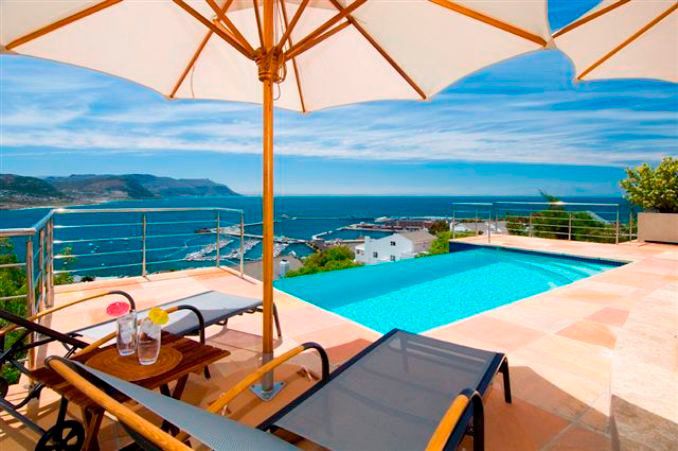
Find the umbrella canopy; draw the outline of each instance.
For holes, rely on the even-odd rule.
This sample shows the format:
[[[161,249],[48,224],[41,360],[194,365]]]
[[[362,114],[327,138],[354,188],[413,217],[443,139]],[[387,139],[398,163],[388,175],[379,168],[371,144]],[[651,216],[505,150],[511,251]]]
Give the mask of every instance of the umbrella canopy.
[[[570,57],[575,66],[578,79],[640,78],[655,78],[674,82],[678,82],[678,2],[674,0],[605,0],[580,18],[554,34],[556,46]]]
[[[272,356],[273,242],[273,105],[303,112],[344,104],[383,99],[427,99],[456,80],[497,61],[545,47],[550,39],[545,0],[464,1],[434,0],[188,0],[159,1],[135,0],[59,0],[41,1],[3,0],[0,4],[0,51],[50,59],[102,71],[147,86],[170,98],[213,99],[263,103],[263,353],[265,362]]]
[[[545,1],[496,1],[398,0],[287,0],[274,2],[274,43],[279,43],[284,34],[285,64],[280,66],[282,79],[275,91],[277,107],[301,111],[310,111],[343,104],[384,99],[418,99],[432,96],[451,83],[489,64],[542,47],[549,38]],[[208,0],[164,1],[110,0],[33,1],[3,0],[0,4],[2,50],[60,61],[109,73],[151,88],[170,98],[198,98],[262,103],[263,99],[254,59],[261,44],[263,1],[243,0]]]

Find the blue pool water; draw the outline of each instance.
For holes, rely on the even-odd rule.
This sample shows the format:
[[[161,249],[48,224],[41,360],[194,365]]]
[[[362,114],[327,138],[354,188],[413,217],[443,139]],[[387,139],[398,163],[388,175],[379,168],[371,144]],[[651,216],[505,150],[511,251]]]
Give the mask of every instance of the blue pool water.
[[[624,264],[619,262],[502,249],[493,247],[467,246],[468,249],[458,250],[448,254],[279,280],[275,283],[276,288],[325,309],[350,319],[382,333],[398,328],[418,333],[585,278]]]

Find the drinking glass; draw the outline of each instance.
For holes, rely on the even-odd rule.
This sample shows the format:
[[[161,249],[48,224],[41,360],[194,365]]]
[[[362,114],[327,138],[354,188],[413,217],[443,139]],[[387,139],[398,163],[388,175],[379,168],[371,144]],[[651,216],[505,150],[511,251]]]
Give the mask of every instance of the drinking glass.
[[[161,327],[150,320],[151,319],[146,318],[140,324],[137,349],[139,362],[142,365],[151,365],[156,362],[159,354],[161,343]]]
[[[117,327],[117,334],[116,339],[117,349],[120,356],[127,356],[135,353],[137,346],[137,319],[136,312],[132,311],[116,319]]]

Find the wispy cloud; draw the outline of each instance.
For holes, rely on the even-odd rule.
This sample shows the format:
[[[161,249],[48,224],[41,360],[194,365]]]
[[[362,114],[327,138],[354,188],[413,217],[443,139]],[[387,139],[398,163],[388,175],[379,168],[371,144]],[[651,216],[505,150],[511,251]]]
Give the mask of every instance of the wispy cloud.
[[[384,102],[334,109],[304,116],[283,111],[276,114],[276,151],[278,155],[382,161],[462,161],[613,166],[622,166],[675,153],[678,134],[678,91],[674,85],[639,81],[572,84],[569,65],[557,51],[516,59],[468,78],[429,102]],[[167,101],[148,90],[91,72],[14,57],[3,59],[0,114],[0,140],[5,156],[25,156],[37,152],[90,154],[102,151],[142,155],[170,151],[239,154],[260,154],[261,140],[260,108],[252,105],[220,102]]]

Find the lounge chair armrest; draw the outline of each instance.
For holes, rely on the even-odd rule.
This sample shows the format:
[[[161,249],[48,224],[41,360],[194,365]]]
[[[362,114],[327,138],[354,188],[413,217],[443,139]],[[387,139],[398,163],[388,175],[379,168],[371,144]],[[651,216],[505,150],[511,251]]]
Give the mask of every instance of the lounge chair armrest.
[[[303,352],[310,349],[315,349],[318,353],[321,359],[322,369],[321,381],[325,381],[329,376],[329,360],[326,352],[323,347],[316,343],[308,342],[290,350],[263,365],[253,372],[248,375],[226,392],[221,395],[218,399],[211,403],[207,410],[214,413],[222,411],[233,399],[250,386],[262,378],[265,374]]]
[[[440,451],[444,450],[453,433],[469,407],[473,408],[474,434],[474,450],[483,449],[484,419],[482,397],[477,391],[469,389],[465,389],[459,395],[455,397],[453,401],[436,428],[427,445],[426,451]]]
[[[198,320],[199,328],[199,335],[201,344],[205,344],[205,322],[204,317],[198,308],[190,305],[179,305],[170,307],[165,310],[168,314],[170,314],[179,310],[189,310],[195,314]]]
[[[30,321],[35,321],[43,317],[75,305],[88,301],[111,295],[118,295],[124,297],[130,305],[131,310],[135,310],[136,306],[134,300],[131,295],[123,291],[117,290],[107,292],[98,294],[80,299],[54,307],[42,311],[32,316],[25,318]],[[19,327],[17,324],[11,324],[0,330],[0,337],[3,336]]]

